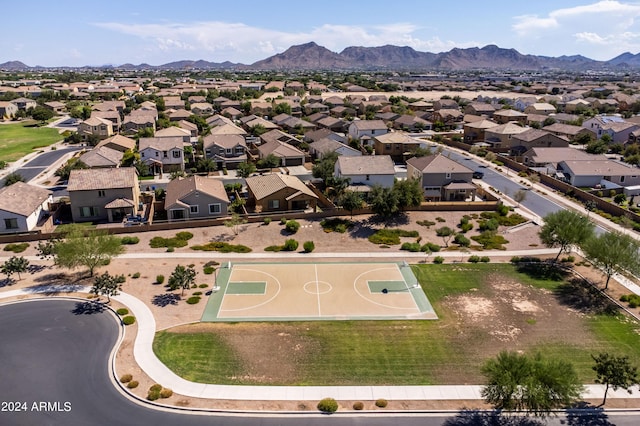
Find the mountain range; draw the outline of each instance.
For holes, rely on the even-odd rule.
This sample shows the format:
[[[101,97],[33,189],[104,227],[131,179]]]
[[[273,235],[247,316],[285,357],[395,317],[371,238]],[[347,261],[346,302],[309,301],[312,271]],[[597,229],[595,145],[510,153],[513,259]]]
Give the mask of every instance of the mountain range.
[[[432,70],[453,71],[476,70],[512,70],[533,71],[556,70],[577,71],[609,69],[623,71],[629,69],[640,68],[640,54],[624,53],[608,61],[597,61],[580,55],[553,57],[523,54],[514,49],[501,48],[495,45],[488,45],[481,48],[455,48],[447,52],[435,53],[417,51],[411,47],[388,45],[376,47],[348,47],[338,54],[313,42],[292,46],[285,51],[249,65],[229,62],[216,63],[203,60],[190,60],[178,61],[156,66],[145,64],[126,64],[110,68],[135,70],[150,69],[182,70],[189,69],[282,70],[400,70],[425,71]],[[43,68],[44,67],[30,67],[19,61],[11,61],[0,64],[0,70],[23,70]]]

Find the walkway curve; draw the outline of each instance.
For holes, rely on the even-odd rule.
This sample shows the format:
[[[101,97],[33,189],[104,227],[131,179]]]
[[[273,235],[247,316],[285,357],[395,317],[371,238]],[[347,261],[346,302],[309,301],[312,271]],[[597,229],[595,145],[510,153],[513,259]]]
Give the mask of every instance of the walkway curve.
[[[206,384],[191,382],[180,377],[163,364],[155,355],[152,346],[156,331],[156,324],[152,312],[142,301],[126,292],[112,297],[127,307],[136,318],[138,326],[138,332],[133,347],[135,360],[145,373],[154,381],[172,389],[176,393],[184,396],[211,399],[289,401],[319,400],[329,396],[339,400],[374,400],[380,398],[391,400],[481,400],[481,385],[466,386],[462,385],[424,386],[255,386]],[[0,300],[6,298],[50,293],[52,288],[48,286],[41,286],[36,288],[11,290],[0,293]],[[582,396],[586,399],[602,399],[604,392],[604,385],[586,385]],[[621,389],[617,391],[609,391],[608,398],[640,398],[638,393],[630,395]],[[64,291],[87,293],[90,288],[83,286],[68,286]],[[57,285],[56,290],[61,290]]]

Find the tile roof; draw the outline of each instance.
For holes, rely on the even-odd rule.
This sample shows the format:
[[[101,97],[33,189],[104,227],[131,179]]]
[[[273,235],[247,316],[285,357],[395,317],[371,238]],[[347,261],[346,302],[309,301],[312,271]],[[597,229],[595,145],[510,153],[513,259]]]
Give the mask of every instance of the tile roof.
[[[258,147],[259,152],[264,156],[271,154],[281,158],[296,157],[305,156],[304,152],[301,151],[293,146],[286,143],[281,142],[277,140],[272,140]]]
[[[90,167],[117,167],[120,163],[123,157],[123,152],[105,146],[97,147],[80,156],[79,160]]]
[[[124,150],[131,149],[129,150],[134,150],[136,146],[136,140],[123,136],[119,134],[117,134],[101,141],[96,145],[96,148],[104,146],[108,144],[116,145],[120,147],[124,148]]]
[[[611,160],[594,160],[588,161],[568,160],[563,162],[573,175],[580,176],[623,176],[630,176],[639,175],[640,171],[638,168]]]
[[[386,123],[382,120],[357,120],[352,123],[356,129],[361,131],[368,130],[387,129]]]
[[[183,149],[184,145],[183,138],[182,136],[177,137],[173,136],[174,137],[163,137],[141,138],[139,140],[139,151],[149,148],[153,148],[160,151],[168,151],[175,148]]]
[[[9,212],[23,216],[28,216],[32,213],[49,198],[51,192],[42,188],[30,185],[23,182],[16,182],[14,184],[0,188],[0,210]]]
[[[395,169],[394,164],[390,156],[386,155],[376,155],[374,156],[355,156],[351,157],[339,156],[337,162],[341,175],[363,175],[367,174],[372,175],[395,175]]]
[[[172,180],[167,184],[165,206],[171,206],[177,204],[182,199],[195,192],[200,192],[216,198],[224,202],[229,203],[229,199],[223,184],[220,180],[201,176],[194,175],[186,178],[180,178]]]
[[[203,140],[203,144],[205,148],[214,145],[227,149],[233,148],[239,145],[245,148],[247,147],[244,137],[242,135],[232,134],[216,134],[212,135],[207,135]]]
[[[246,179],[246,183],[249,188],[257,200],[263,199],[287,187],[314,198],[318,198],[300,179],[294,176],[276,173],[265,175],[250,177]]]
[[[453,173],[472,173],[473,171],[467,167],[440,154],[410,158],[406,163],[425,173],[444,173],[448,172]]]
[[[138,184],[136,168],[130,167],[126,168],[106,169],[80,169],[72,170],[68,182],[68,191],[97,190],[102,189],[130,188]]]

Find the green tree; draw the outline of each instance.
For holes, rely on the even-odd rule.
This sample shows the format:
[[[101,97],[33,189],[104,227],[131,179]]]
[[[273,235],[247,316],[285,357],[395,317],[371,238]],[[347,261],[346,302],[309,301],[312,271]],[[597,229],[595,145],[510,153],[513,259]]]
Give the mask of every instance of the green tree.
[[[284,102],[282,102],[276,104],[273,110],[275,115],[284,114],[282,113],[286,114],[291,115],[292,111],[291,107],[288,103]]]
[[[525,355],[513,352],[503,351],[494,359],[488,360],[482,368],[482,373],[487,379],[487,383],[482,389],[481,393],[486,402],[492,405],[498,410],[508,410],[525,411],[538,416],[545,416],[552,410],[568,406],[580,397],[582,387],[572,364],[563,360],[545,359],[539,354],[532,358]]]
[[[108,264],[112,258],[122,253],[124,250],[119,237],[113,235],[109,235],[105,230],[90,230],[85,232],[84,228],[78,225],[70,225],[67,229],[63,240],[56,243],[54,260],[56,265],[70,269],[74,269],[80,266],[86,266],[89,270],[89,275],[93,277],[95,268],[101,265]]]
[[[527,191],[523,189],[519,189],[514,193],[514,197],[513,198],[519,206],[521,202],[525,200],[527,196]]]
[[[258,168],[266,168],[270,169],[275,168],[280,166],[281,162],[280,158],[276,156],[273,154],[268,154],[265,158],[258,160],[257,165]]]
[[[24,182],[24,177],[20,174],[17,172],[13,172],[8,174],[5,178],[4,186],[9,186],[14,184],[18,182]]]
[[[598,356],[590,355],[596,364],[592,368],[596,374],[596,378],[595,383],[601,384],[605,384],[605,392],[601,406],[605,406],[608,391],[611,387],[614,391],[620,388],[625,389],[630,395],[632,392],[631,387],[640,383],[639,382],[637,367],[631,365],[628,356],[622,356],[618,357],[607,353],[600,353]]]
[[[6,274],[8,279],[14,273],[18,273],[18,279],[21,280],[21,273],[26,272],[29,266],[29,261],[25,258],[21,256],[13,256],[6,260],[0,268],[0,272]]]
[[[434,231],[436,231],[436,235],[442,238],[446,248],[447,247],[450,240],[455,233],[455,231],[449,227],[445,226],[438,228]]]
[[[241,227],[244,224],[248,221],[237,213],[233,213],[230,219],[224,222],[225,226],[232,229],[232,230],[236,236],[239,234]]]
[[[55,115],[55,113],[51,110],[42,106],[37,106],[31,111],[31,115],[33,119],[42,122],[40,123],[44,123]]]
[[[198,160],[197,167],[198,171],[202,172],[206,172],[208,174],[213,171],[217,170],[217,165],[215,161],[213,159],[204,157]]]
[[[168,280],[167,287],[171,290],[181,289],[181,295],[184,295],[184,290],[190,288],[195,282],[196,272],[193,266],[188,266],[178,265],[174,270]]]
[[[74,157],[70,159],[62,166],[57,169],[54,174],[62,180],[68,180],[70,175],[71,171],[75,169],[87,169],[88,167],[86,164],[77,158]]]
[[[399,212],[397,193],[391,188],[374,185],[369,194],[369,204],[373,212],[384,219],[389,218]]]
[[[124,275],[113,276],[106,272],[102,274],[94,277],[94,281],[92,286],[90,290],[90,293],[98,296],[102,295],[107,297],[107,303],[111,302],[109,297],[118,295],[121,288],[121,284],[126,281]]]
[[[335,164],[337,161],[339,155],[335,152],[330,152],[325,155],[312,166],[312,174],[314,178],[322,179],[324,184],[327,185],[330,178],[334,177]]]
[[[256,170],[256,166],[252,163],[247,162],[243,162],[239,164],[238,165],[236,172],[237,170],[237,176],[243,178],[247,178],[251,176]]]
[[[587,217],[573,211],[563,209],[556,212],[551,213],[544,217],[544,224],[541,229],[539,235],[542,242],[546,246],[550,248],[560,247],[560,250],[555,259],[556,261],[563,252],[569,253],[574,246],[579,246],[590,238],[593,234],[594,230],[594,226]]]
[[[608,143],[607,143],[601,139],[599,140],[591,141],[587,143],[586,148],[586,152],[592,154],[603,154],[607,153],[609,148]]]
[[[420,205],[424,199],[423,192],[419,181],[415,179],[407,179],[405,180],[397,181],[394,183],[393,190],[397,193],[398,199],[398,207],[403,210],[409,207],[415,207]]]
[[[337,202],[339,206],[350,212],[351,218],[353,218],[353,211],[362,208],[364,203],[362,198],[360,194],[355,191],[351,191],[347,190],[338,198]]]
[[[609,281],[612,275],[626,271],[635,274],[640,273],[640,263],[638,259],[638,252],[640,249],[640,243],[630,236],[616,231],[610,231],[590,238],[580,246],[587,259],[597,267],[602,270],[606,277],[605,289],[608,288]]]

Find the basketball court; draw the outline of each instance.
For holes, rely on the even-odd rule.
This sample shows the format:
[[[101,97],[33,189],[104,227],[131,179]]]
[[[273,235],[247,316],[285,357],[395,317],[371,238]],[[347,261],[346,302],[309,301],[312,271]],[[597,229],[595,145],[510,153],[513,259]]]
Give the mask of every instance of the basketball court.
[[[407,263],[227,263],[218,270],[217,285],[210,297],[201,320],[208,322],[268,321],[329,320],[360,320],[437,319],[434,311]]]

